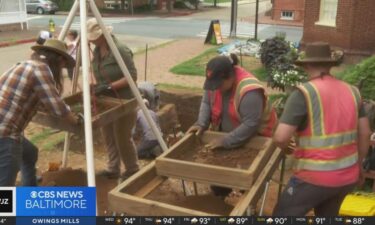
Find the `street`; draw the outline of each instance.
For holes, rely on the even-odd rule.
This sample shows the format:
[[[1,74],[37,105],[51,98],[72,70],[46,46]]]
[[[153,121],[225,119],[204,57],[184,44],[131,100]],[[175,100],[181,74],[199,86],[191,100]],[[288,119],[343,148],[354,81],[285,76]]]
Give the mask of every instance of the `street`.
[[[229,36],[230,24],[230,5],[227,3],[219,4],[220,8],[215,9],[211,8],[206,9],[202,12],[194,13],[188,16],[170,17],[165,18],[159,17],[131,17],[127,14],[126,17],[108,17],[104,18],[104,23],[114,27],[114,33],[119,34],[158,38],[171,39],[198,37],[205,37],[211,20],[219,19],[221,23],[223,37]],[[238,38],[250,38],[254,36],[254,23],[248,22],[244,22],[255,15],[255,0],[239,1],[238,11],[237,34]],[[276,32],[285,31],[287,40],[298,42],[302,36],[302,27],[283,26],[260,24],[258,28],[258,38],[263,39],[274,36]],[[30,28],[47,29],[49,20],[52,18],[57,27],[62,27],[67,16],[57,15],[29,15],[29,24]],[[260,14],[265,12],[270,6],[268,1],[261,1],[260,6]],[[76,17],[72,25],[72,29],[80,29],[79,17]]]

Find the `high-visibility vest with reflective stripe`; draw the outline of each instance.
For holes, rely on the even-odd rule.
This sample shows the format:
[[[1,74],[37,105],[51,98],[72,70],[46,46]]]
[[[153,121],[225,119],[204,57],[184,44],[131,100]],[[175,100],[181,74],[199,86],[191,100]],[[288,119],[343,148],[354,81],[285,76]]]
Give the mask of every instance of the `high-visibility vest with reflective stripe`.
[[[251,74],[244,70],[243,68],[236,66],[235,69],[235,74],[236,78],[235,83],[235,87],[232,92],[229,102],[229,107],[228,111],[230,116],[233,127],[239,126],[241,122],[239,111],[239,107],[242,97],[248,92],[254,90],[262,90],[264,98],[264,109],[262,118],[262,122],[259,129],[258,133],[263,136],[271,137],[275,126],[277,122],[277,116],[275,111],[272,106],[268,100],[268,97],[264,88],[260,81]],[[211,105],[211,124],[212,129],[217,130],[221,122],[222,110],[222,95],[220,90],[219,90],[209,92],[209,97]]]
[[[304,94],[308,111],[308,123],[306,129],[298,133],[297,138],[297,148],[294,155],[298,160],[296,167],[297,171],[305,170],[316,171],[331,171],[340,170],[351,167],[358,162],[357,139],[358,114],[361,98],[357,89],[331,76],[325,76],[322,78],[317,78],[298,87],[299,90]]]

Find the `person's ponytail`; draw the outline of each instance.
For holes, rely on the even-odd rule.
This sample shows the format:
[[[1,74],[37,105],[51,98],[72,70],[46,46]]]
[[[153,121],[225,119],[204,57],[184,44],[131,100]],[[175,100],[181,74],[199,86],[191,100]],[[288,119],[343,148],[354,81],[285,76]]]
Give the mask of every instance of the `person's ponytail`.
[[[239,64],[239,60],[236,54],[231,53],[229,57],[231,58],[232,65],[235,66]]]

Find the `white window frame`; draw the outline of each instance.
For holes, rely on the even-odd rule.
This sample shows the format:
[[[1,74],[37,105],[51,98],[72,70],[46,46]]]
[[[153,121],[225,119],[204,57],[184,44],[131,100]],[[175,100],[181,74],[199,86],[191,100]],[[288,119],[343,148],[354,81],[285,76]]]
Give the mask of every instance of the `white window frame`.
[[[319,20],[314,24],[318,25],[334,27],[336,27],[337,13],[338,6],[339,0],[320,0],[320,3]],[[337,3],[333,6],[331,7],[335,7],[335,9],[331,8],[332,9],[327,9],[327,2],[332,2],[332,3],[336,2]],[[332,11],[328,13],[334,14],[332,15],[326,15],[327,12],[325,11]]]
[[[281,15],[280,19],[283,20],[294,20],[294,11],[293,11],[283,10],[285,11],[281,11]],[[284,13],[289,13],[292,15],[290,16],[285,16]]]

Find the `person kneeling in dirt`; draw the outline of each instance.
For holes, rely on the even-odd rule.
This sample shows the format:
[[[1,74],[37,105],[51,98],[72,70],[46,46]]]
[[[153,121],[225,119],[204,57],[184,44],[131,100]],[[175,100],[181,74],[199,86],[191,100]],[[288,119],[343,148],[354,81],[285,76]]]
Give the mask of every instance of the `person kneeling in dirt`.
[[[141,159],[151,159],[155,158],[161,154],[162,150],[157,139],[154,134],[150,126],[147,121],[145,116],[142,110],[140,108],[137,113],[137,118],[135,134],[140,134],[141,139],[139,144],[137,146],[138,157]],[[149,109],[148,110],[159,131],[160,133],[161,131],[157,114],[153,111],[153,110]],[[145,105],[149,108],[149,103],[145,98],[144,101]]]
[[[67,48],[64,42],[53,39],[49,39],[42,45],[36,45],[31,48],[34,52],[31,60],[19,62],[0,77],[0,169],[1,173],[0,180],[0,186],[14,186],[15,184],[18,171],[21,170],[21,184],[24,186],[37,186],[35,166],[38,158],[38,148],[23,136],[23,132],[29,122],[35,114],[40,104],[47,110],[60,117],[72,124],[79,124],[80,119],[74,115],[60,97],[63,90],[62,67],[74,66],[74,60],[67,52]]]
[[[272,133],[277,121],[277,115],[269,103],[265,89],[259,80],[238,65],[238,59],[236,55],[232,54],[229,56],[217,56],[209,61],[206,68],[206,79],[204,85],[205,92],[201,104],[198,120],[195,125],[190,128],[187,132],[193,132],[200,136],[210,126],[212,130],[228,132],[224,138],[214,140],[206,146],[211,150],[224,149],[231,149],[239,147],[255,135],[259,135],[271,137]],[[231,189],[213,186],[211,188],[215,195],[226,196],[231,192]]]
[[[95,95],[103,95],[115,98],[124,99],[130,99],[134,98],[128,82],[124,76],[121,69],[116,60],[110,48],[96,19],[92,18],[87,21],[88,36],[89,42],[95,45],[92,62],[93,72],[97,83],[94,88]],[[121,182],[140,170],[139,169],[137,154],[135,146],[132,137],[132,131],[136,121],[136,107],[127,114],[102,128],[102,131],[109,159],[107,165],[107,169],[98,172],[97,175],[113,179],[119,179],[121,170],[121,160],[127,169],[121,176]],[[137,81],[137,71],[134,64],[132,51],[125,45],[120,43],[112,33],[111,35],[128,70],[134,81]],[[107,26],[107,31],[111,32],[112,28]]]

